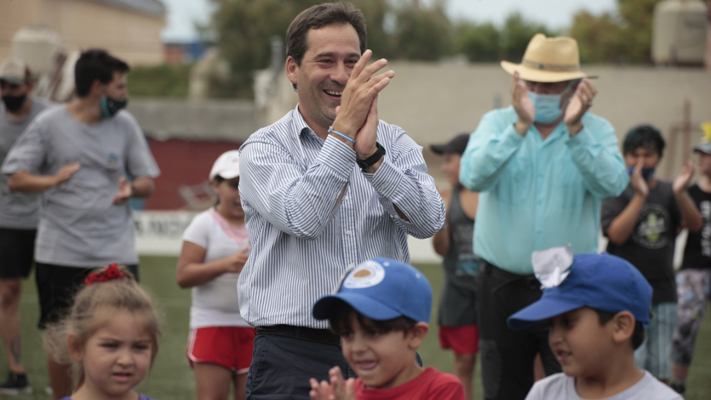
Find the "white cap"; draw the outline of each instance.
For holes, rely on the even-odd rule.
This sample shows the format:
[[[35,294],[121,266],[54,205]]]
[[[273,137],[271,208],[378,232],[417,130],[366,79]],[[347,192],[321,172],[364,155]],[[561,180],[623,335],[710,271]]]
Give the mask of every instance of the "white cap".
[[[217,158],[209,174],[209,179],[212,180],[218,175],[225,179],[232,179],[239,176],[239,150],[232,150],[224,153]]]
[[[25,83],[26,73],[26,64],[22,60],[15,58],[11,58],[0,65],[0,79],[8,82],[12,84],[20,85]]]

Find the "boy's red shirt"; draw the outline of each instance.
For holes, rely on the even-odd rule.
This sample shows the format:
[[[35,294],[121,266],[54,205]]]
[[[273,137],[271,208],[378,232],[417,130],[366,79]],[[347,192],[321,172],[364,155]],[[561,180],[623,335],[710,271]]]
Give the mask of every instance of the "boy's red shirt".
[[[433,368],[427,368],[415,378],[405,384],[389,389],[367,389],[359,378],[355,383],[355,394],[357,400],[428,400],[432,399],[443,400],[465,400],[465,396],[463,387],[458,379],[453,375],[440,372]]]

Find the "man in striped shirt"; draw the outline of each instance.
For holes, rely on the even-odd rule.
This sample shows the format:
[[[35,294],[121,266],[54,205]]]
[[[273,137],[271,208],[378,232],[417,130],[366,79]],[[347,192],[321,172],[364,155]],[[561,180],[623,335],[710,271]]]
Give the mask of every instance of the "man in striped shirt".
[[[310,310],[317,299],[332,292],[348,267],[377,256],[409,262],[407,234],[420,238],[432,237],[443,225],[445,212],[443,203],[426,168],[419,146],[399,127],[377,120],[377,96],[395,75],[392,70],[375,75],[388,64],[384,58],[367,65],[372,55],[366,48],[365,23],[361,12],[346,4],[329,3],[311,7],[297,16],[288,29],[286,37],[287,56],[286,72],[298,95],[299,105],[279,121],[254,133],[241,147],[240,168],[241,174],[240,191],[253,250],[239,280],[238,289],[242,317],[258,329],[247,386],[247,399],[309,399],[309,378],[327,379],[328,370],[336,364],[345,372],[349,369],[341,354],[339,337],[327,331],[327,322],[314,319]]]

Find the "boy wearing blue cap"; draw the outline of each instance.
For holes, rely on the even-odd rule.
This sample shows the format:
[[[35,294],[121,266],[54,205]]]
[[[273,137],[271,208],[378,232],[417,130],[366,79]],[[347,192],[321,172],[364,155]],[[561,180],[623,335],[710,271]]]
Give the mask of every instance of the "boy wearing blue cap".
[[[335,399],[340,400],[415,400],[420,399],[465,400],[463,386],[456,377],[430,368],[423,369],[416,361],[417,350],[427,333],[432,303],[432,292],[428,281],[418,270],[406,264],[385,258],[375,258],[358,265],[346,274],[336,293],[319,299],[313,307],[313,316],[317,319],[328,319],[331,330],[340,335],[343,354],[349,365],[359,378],[344,380],[338,367],[333,368],[329,374],[331,381],[318,383],[315,379],[311,380],[311,400]]]
[[[644,340],[646,326],[650,320],[650,307],[653,289],[639,271],[624,259],[607,254],[581,254],[574,257],[568,265],[562,264],[545,279],[541,279],[545,288],[542,299],[508,317],[508,324],[511,329],[522,329],[540,321],[550,320],[549,345],[562,367],[563,373],[555,374],[535,383],[525,400],[551,399],[678,400],[680,396],[649,373],[638,369],[634,360],[634,351]]]

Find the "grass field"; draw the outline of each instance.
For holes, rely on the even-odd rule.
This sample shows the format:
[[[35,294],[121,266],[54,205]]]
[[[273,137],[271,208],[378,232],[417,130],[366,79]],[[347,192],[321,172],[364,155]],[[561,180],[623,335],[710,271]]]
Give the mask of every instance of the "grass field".
[[[150,375],[137,389],[153,398],[170,400],[195,399],[193,375],[184,356],[187,339],[190,299],[190,290],[181,290],[175,283],[174,276],[175,258],[165,257],[143,257],[141,261],[141,278],[146,287],[154,294],[165,316],[164,336],[160,343],[160,351]],[[31,395],[17,396],[16,399],[51,399],[43,391],[48,382],[45,367],[45,354],[36,325],[38,314],[38,306],[34,282],[30,280],[25,282],[21,306],[23,333],[22,353],[28,374],[35,393]],[[696,355],[687,384],[688,388],[686,400],[706,400],[711,398],[711,316],[707,316],[697,341]],[[437,328],[434,323],[430,332],[419,352],[427,366],[433,366],[443,371],[452,372],[453,354],[440,350],[437,337]],[[436,303],[442,278],[439,265],[417,265],[429,279],[434,289]],[[5,353],[0,348],[0,379],[4,379],[7,373]],[[478,399],[482,399],[479,372],[477,368],[476,394]]]

